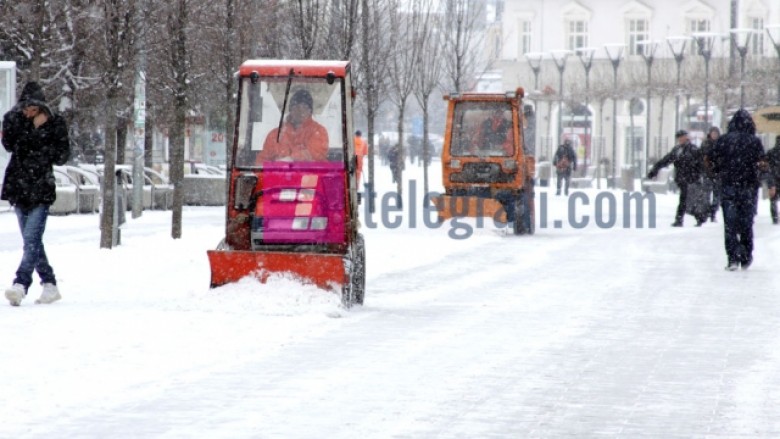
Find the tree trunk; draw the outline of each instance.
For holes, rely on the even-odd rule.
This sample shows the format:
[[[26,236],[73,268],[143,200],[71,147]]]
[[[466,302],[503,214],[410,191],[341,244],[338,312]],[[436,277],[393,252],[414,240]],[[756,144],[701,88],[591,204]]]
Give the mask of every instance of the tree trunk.
[[[101,235],[100,242],[100,248],[104,248],[111,249],[113,245],[113,221],[115,209],[115,200],[116,188],[114,172],[115,171],[116,151],[116,92],[113,90],[109,90],[107,98],[106,119],[106,129],[104,155],[104,166],[103,187],[102,214],[100,224]]]

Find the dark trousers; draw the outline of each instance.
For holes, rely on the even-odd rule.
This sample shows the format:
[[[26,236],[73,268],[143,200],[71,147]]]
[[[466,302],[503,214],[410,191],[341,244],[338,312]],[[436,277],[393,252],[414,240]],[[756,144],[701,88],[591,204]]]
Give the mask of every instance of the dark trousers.
[[[688,192],[688,183],[680,182],[676,182],[680,190],[678,205],[675,220],[676,223],[682,223],[686,210],[687,206]]]
[[[49,283],[56,284],[53,269],[49,263],[46,255],[42,239],[45,228],[49,210],[49,206],[43,205],[38,205],[28,209],[16,207],[15,210],[23,240],[23,257],[16,273],[15,283],[21,284],[27,289],[32,283],[32,271],[37,271],[43,283]]]
[[[557,171],[557,194],[560,194],[562,182],[564,183],[564,194],[568,195],[571,174],[571,170],[564,171]]]
[[[753,226],[758,197],[758,188],[722,186],[722,202],[724,222],[725,247],[729,263],[751,264],[752,260],[753,242]]]
[[[711,178],[707,177],[704,180],[706,186],[710,192],[711,196],[711,200],[710,207],[711,205],[710,215],[714,220],[721,203],[721,189],[720,180],[716,178]]]
[[[778,216],[777,203],[780,198],[780,188],[777,188],[776,191],[775,196],[769,199],[770,208],[770,212],[773,223],[778,224]]]

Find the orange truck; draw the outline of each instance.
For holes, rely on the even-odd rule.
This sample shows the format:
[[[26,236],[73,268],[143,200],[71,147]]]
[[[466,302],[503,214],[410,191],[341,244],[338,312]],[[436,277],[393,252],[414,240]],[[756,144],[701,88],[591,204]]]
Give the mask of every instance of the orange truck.
[[[535,230],[534,185],[535,160],[530,151],[525,151],[523,134],[524,118],[522,101],[524,94],[522,87],[513,92],[501,93],[461,93],[447,95],[443,98],[448,101],[446,128],[442,152],[443,182],[445,193],[432,199],[437,209],[440,221],[456,217],[491,217],[498,223],[507,224],[516,235],[533,234]]]

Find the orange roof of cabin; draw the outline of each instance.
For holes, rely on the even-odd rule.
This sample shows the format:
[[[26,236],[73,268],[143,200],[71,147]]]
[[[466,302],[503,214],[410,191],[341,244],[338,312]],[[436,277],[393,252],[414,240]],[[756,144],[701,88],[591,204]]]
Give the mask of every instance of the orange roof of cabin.
[[[247,60],[240,66],[239,75],[243,77],[249,75],[252,71],[256,71],[261,76],[288,76],[291,68],[293,69],[296,75],[301,76],[324,77],[331,71],[336,77],[344,77],[349,68],[349,61],[300,60],[269,60],[259,59],[257,60]]]

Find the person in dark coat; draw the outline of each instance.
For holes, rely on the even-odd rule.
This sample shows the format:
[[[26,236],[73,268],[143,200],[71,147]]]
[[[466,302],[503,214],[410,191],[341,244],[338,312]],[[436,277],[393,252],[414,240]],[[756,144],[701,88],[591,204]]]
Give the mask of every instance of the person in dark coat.
[[[766,168],[766,156],[761,142],[755,134],[756,129],[753,119],[747,110],[740,109],[733,116],[728,125],[728,132],[719,138],[713,150],[712,157],[713,171],[720,177],[722,192],[722,203],[724,222],[725,245],[728,261],[727,270],[747,269],[752,264],[753,240],[753,224],[757,205],[761,168]]]
[[[675,220],[672,224],[673,227],[682,227],[683,223],[683,218],[687,210],[688,197],[689,193],[688,189],[690,184],[699,182],[703,171],[703,162],[701,151],[694,145],[690,142],[687,131],[681,130],[674,135],[677,143],[669,153],[662,158],[652,167],[647,176],[650,179],[654,179],[657,175],[659,170],[673,163],[675,169],[674,180],[680,191],[678,206],[676,213]],[[701,226],[706,220],[706,215],[696,217],[697,226]]]
[[[780,191],[777,190],[777,186],[780,185],[780,134],[776,137],[774,147],[767,152],[767,160],[769,168],[767,176],[769,191],[770,212],[773,224],[778,225],[778,212],[777,203],[780,198]]]
[[[395,143],[389,150],[387,156],[392,175],[393,183],[397,183],[401,177],[401,171],[405,168],[404,163],[404,158],[401,154],[400,144]]]
[[[11,155],[4,178],[0,198],[9,202],[15,209],[23,240],[23,256],[12,285],[4,294],[12,306],[19,306],[32,282],[32,271],[37,271],[43,286],[43,293],[36,303],[51,303],[61,298],[57,287],[54,272],[47,258],[42,239],[50,207],[56,197],[53,165],[64,165],[70,156],[70,144],[65,120],[53,112],[46,102],[42,88],[35,82],[29,82],[24,87],[18,102],[3,118],[2,144]]]
[[[553,164],[556,168],[557,184],[557,188],[556,195],[560,195],[562,182],[564,183],[564,194],[568,195],[569,188],[572,171],[577,169],[577,159],[576,154],[569,139],[566,139],[557,149],[553,159]]]
[[[717,177],[712,170],[711,157],[714,146],[721,133],[718,127],[713,126],[710,129],[705,140],[701,143],[701,151],[704,161],[704,179],[710,196],[711,194],[711,203],[710,220],[715,223],[717,212],[720,206],[720,183]]]

